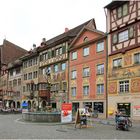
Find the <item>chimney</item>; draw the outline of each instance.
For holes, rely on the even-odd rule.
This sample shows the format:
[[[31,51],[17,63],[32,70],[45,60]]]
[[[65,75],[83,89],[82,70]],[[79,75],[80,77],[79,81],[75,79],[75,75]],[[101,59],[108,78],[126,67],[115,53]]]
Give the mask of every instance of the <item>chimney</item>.
[[[65,33],[69,31],[69,28],[66,27],[65,29]]]
[[[36,44],[33,44],[33,48],[36,48]]]
[[[42,41],[43,42],[45,43],[46,42],[46,38],[43,38]]]
[[[41,47],[44,47],[46,44],[46,38],[43,38],[41,43]]]

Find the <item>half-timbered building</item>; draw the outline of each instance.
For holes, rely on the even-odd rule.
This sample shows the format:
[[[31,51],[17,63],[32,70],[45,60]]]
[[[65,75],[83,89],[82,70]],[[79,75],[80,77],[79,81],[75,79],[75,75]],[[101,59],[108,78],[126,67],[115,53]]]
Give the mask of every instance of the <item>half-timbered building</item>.
[[[113,1],[105,7],[107,10],[107,21],[108,43],[108,107],[109,115],[113,117],[113,112],[117,111],[118,110],[133,118],[134,119],[140,119],[140,64],[140,2],[138,1]]]

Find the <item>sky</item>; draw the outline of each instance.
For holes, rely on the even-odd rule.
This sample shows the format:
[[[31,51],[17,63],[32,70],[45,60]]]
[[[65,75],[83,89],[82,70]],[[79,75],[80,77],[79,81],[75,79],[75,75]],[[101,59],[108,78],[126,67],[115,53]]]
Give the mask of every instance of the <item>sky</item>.
[[[106,30],[106,19],[104,10],[104,6],[105,6],[111,2],[111,0],[0,0],[0,46],[3,42],[3,38],[29,51],[35,43],[38,47],[39,46],[42,40],[42,38],[46,38],[46,40],[48,40],[60,34],[64,33],[66,27],[70,29],[71,29],[93,18],[95,19],[97,29],[102,31],[105,32]]]

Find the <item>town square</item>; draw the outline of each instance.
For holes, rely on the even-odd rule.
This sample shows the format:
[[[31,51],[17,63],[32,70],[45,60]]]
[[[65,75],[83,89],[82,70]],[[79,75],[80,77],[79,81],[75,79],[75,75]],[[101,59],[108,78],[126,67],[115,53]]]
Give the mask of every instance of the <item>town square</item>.
[[[23,5],[27,3],[19,3],[15,0],[13,1],[18,5],[10,4],[16,7],[8,6],[7,11],[16,17],[14,26],[15,32],[12,34],[12,28],[7,33],[0,46],[0,139],[140,139],[140,60],[140,1],[122,1],[106,0],[105,5],[102,1],[93,2],[96,10],[96,4],[98,13],[94,12],[93,16],[69,28],[66,25],[63,32],[57,33],[51,37],[47,36],[47,32],[56,32],[51,25],[51,31],[47,31],[44,26],[43,31],[42,30],[43,21],[50,25],[54,12],[57,20],[57,15],[56,9],[48,15],[49,8],[57,6],[57,2],[55,4],[42,0],[45,4],[38,2],[34,2],[31,0],[26,8]],[[24,43],[26,36],[30,40],[36,36],[35,40],[30,48],[19,46],[14,39],[9,41],[11,32],[13,37],[17,30],[21,31],[22,28],[15,25],[20,21],[21,17],[25,18],[24,22],[26,27],[30,21],[37,16],[38,20],[30,25],[30,30],[29,28],[23,29],[26,33],[25,38],[21,37]],[[88,7],[82,3],[75,2],[75,6],[71,3],[60,0],[59,5],[68,9],[68,4],[72,4],[72,8],[63,13],[62,15],[72,12],[76,9],[80,11],[82,5],[85,9],[90,10],[91,4],[87,2]],[[55,20],[55,27],[61,25],[67,21]],[[98,14],[100,15],[99,9],[104,13],[103,22],[101,16],[98,23]],[[42,8],[37,15],[35,6],[42,5]],[[35,34],[41,34],[42,38],[38,44],[34,43],[39,39]],[[39,22],[38,14],[43,15],[43,19]],[[104,23],[104,30],[101,30],[98,26]],[[81,12],[79,17],[76,20],[84,19]],[[8,18],[4,18],[4,22],[11,18],[8,13]],[[36,25],[36,32],[31,28]],[[19,13],[26,16],[17,17]],[[1,33],[4,29],[6,34],[5,28],[0,28]],[[2,22],[3,26],[10,25]],[[7,1],[2,3],[6,7]],[[43,8],[47,4],[51,6]],[[16,37],[20,37],[20,32]],[[87,18],[91,13],[89,11]],[[24,24],[20,25],[24,28]],[[15,13],[11,12],[17,10]],[[83,2],[86,0],[80,0]],[[11,22],[11,26],[14,19]],[[29,7],[35,5],[31,8]],[[76,11],[74,17],[76,16]],[[44,30],[46,30],[44,35]]]

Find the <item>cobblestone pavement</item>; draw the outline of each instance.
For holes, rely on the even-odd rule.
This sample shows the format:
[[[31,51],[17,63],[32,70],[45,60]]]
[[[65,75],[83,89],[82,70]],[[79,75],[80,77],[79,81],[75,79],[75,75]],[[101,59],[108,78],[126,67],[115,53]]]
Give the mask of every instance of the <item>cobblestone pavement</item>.
[[[0,115],[0,139],[139,139],[140,137],[140,125],[138,124],[133,126],[130,130],[131,131],[126,131],[116,130],[114,125],[106,125],[101,123],[97,121],[94,121],[92,127],[90,126],[87,128],[83,128],[81,129],[77,128],[75,129],[73,124],[62,125],[46,123],[29,123],[20,121],[18,120],[22,118],[20,114],[16,115]]]

